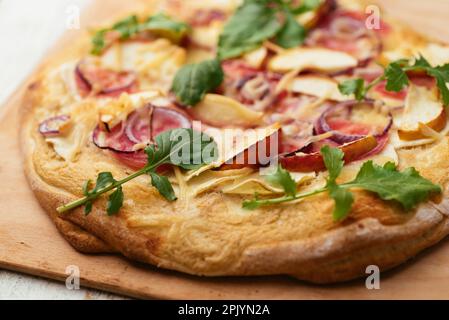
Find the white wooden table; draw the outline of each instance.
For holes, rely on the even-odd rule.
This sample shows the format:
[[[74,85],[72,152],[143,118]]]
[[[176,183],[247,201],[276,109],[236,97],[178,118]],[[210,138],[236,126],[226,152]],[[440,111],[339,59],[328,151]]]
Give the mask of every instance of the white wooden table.
[[[0,38],[2,42],[0,53],[0,104],[1,106],[23,80],[28,76],[47,50],[57,39],[67,27],[67,20],[77,9],[81,10],[90,0],[0,0]],[[8,271],[0,269],[0,299],[116,299],[121,297],[97,291],[84,289],[76,290],[68,290],[65,284]]]

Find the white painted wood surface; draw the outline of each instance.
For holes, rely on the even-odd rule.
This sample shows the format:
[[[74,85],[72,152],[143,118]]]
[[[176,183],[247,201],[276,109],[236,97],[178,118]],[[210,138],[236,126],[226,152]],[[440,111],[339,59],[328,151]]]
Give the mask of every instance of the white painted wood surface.
[[[0,0],[0,37],[2,41],[0,47],[0,105],[2,105],[13,92],[30,73],[48,49],[64,31],[67,26],[67,20],[77,9],[81,10],[90,0]],[[117,299],[117,296],[93,290],[68,290],[64,284],[4,270],[0,270],[0,299]]]

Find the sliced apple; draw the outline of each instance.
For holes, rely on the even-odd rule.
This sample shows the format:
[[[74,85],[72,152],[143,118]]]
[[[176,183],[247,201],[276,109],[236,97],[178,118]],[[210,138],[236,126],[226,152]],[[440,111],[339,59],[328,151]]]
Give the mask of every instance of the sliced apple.
[[[411,84],[406,98],[404,111],[394,118],[394,122],[398,129],[398,134],[401,140],[407,140],[407,141],[428,138],[427,132],[423,132],[423,128],[427,129],[429,128],[437,132],[443,130],[446,126],[447,120],[447,116],[443,105],[438,98],[436,90],[426,88],[422,86],[418,86]]]
[[[249,52],[244,55],[243,58],[248,65],[252,67],[257,69],[261,68],[262,65],[265,60],[266,56],[267,58],[268,51],[266,47],[263,46],[255,50]]]
[[[247,167],[252,167],[256,168],[261,165],[268,165],[270,160],[278,156],[280,151],[280,147],[282,142],[282,135],[280,129],[265,137],[265,138],[254,143],[231,159],[227,161],[220,168],[220,170],[232,170],[239,169]]]
[[[264,113],[254,111],[248,108],[234,99],[222,95],[214,94],[207,94],[201,102],[189,110],[189,113],[196,119],[204,122],[210,125],[218,127],[232,126],[247,127],[253,127],[260,124]]]
[[[293,70],[298,70],[298,72],[305,70],[309,70],[333,73],[355,67],[358,65],[357,59],[347,53],[330,49],[314,47],[316,48],[296,48],[282,51],[271,59],[268,66],[271,71],[284,73]]]
[[[307,75],[305,76],[300,76],[293,79],[290,84],[289,89],[290,92],[305,94],[315,96],[321,98],[327,98],[331,100],[338,101],[344,101],[353,99],[354,97],[349,96],[345,96],[339,91],[338,87],[338,83],[333,79],[328,77],[315,75]]]
[[[280,162],[285,169],[295,172],[304,172],[321,171],[325,169],[325,166],[323,158],[320,152],[315,152],[310,154],[300,153],[290,156],[281,157]],[[378,145],[377,139],[372,136],[367,136],[363,138],[340,146],[338,147],[345,153],[344,159],[345,163],[349,163],[358,159],[372,150]]]

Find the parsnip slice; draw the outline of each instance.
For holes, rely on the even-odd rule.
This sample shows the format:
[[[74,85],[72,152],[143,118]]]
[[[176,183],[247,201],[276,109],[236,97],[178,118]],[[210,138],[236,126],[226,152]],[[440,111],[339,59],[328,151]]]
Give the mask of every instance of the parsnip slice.
[[[358,62],[356,58],[347,53],[339,51],[315,47],[317,48],[297,48],[283,51],[270,60],[268,68],[272,71],[277,72],[282,72],[282,73],[297,69],[302,70],[313,70],[325,72],[336,72],[345,70],[357,66]]]
[[[292,92],[310,95],[322,98],[327,98],[331,100],[338,101],[344,101],[349,100],[355,98],[352,96],[345,96],[341,94],[338,88],[338,83],[334,80],[328,77],[312,75],[304,76],[297,77],[292,80],[288,89]]]
[[[228,126],[238,126],[251,127],[260,124],[264,113],[254,111],[250,109],[233,99],[225,96],[214,94],[207,94],[202,101],[191,109],[190,111],[194,118],[203,121],[209,125],[221,127]]]
[[[422,132],[422,128],[426,127],[438,132],[444,129],[446,125],[447,119],[446,113],[443,105],[440,101],[435,90],[430,90],[425,87],[418,86],[411,84],[406,98],[404,112],[395,117],[394,122],[398,129],[398,134],[401,140],[414,140],[427,138],[426,134]]]

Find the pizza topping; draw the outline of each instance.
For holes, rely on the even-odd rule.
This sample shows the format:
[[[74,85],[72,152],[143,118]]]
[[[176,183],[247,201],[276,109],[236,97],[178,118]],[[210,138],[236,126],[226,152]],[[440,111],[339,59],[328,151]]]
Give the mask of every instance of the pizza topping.
[[[330,139],[340,144],[355,141],[369,135],[376,137],[382,137],[388,132],[392,124],[392,119],[391,115],[384,112],[380,108],[375,105],[374,101],[366,101],[362,102],[352,101],[341,103],[335,106],[330,107],[320,116],[315,125],[315,130],[317,134],[332,132],[333,134]]]
[[[232,159],[228,159],[225,163],[220,166],[220,170],[230,170],[239,169],[247,167],[252,167],[256,168],[262,166],[266,166],[270,164],[270,162],[280,154],[280,148],[282,140],[282,130],[276,130],[269,135],[253,144],[250,144],[248,148],[234,156]]]
[[[58,116],[52,117],[47,119],[40,123],[39,127],[39,131],[43,136],[48,137],[60,135],[64,135],[71,126],[70,117],[69,115],[60,115]]]
[[[280,161],[283,167],[290,171],[297,172],[317,172],[325,169],[324,161],[322,155],[319,151],[315,151],[317,145],[309,145],[300,150],[296,154],[281,156]],[[349,163],[364,158],[367,154],[375,149],[378,145],[378,140],[372,136],[367,136],[357,140],[343,144],[339,146],[331,141],[322,142],[322,144],[330,145],[342,150],[345,154],[345,163]],[[311,147],[313,152],[308,151]]]
[[[325,146],[319,151],[329,175],[325,186],[309,192],[299,193],[293,179],[289,173],[280,166],[276,172],[268,178],[269,180],[279,185],[284,189],[285,195],[279,198],[269,199],[261,199],[256,195],[255,200],[246,200],[243,204],[243,208],[252,210],[260,207],[273,205],[295,201],[313,196],[322,193],[327,192],[335,203],[333,215],[335,221],[341,221],[347,217],[351,209],[354,199],[351,189],[363,189],[377,194],[381,199],[389,201],[395,201],[402,205],[405,210],[409,210],[415,207],[419,203],[428,199],[431,194],[443,192],[441,187],[424,178],[413,168],[408,168],[402,171],[398,171],[394,163],[389,162],[382,166],[375,164],[371,161],[365,162],[360,169],[355,179],[349,182],[338,184],[337,179],[340,175],[343,168],[345,155],[342,150]]]
[[[364,79],[353,79],[347,80],[340,84],[339,89],[344,95],[354,94],[358,100],[364,99],[369,90],[383,82],[386,81],[385,88],[388,92],[399,93],[412,82],[419,85],[423,85],[430,88],[435,81],[444,105],[449,105],[449,88],[447,84],[449,81],[449,63],[442,66],[432,67],[424,57],[420,56],[413,61],[409,60],[400,60],[389,64],[385,69],[384,73],[366,85]],[[429,77],[435,79],[429,82]]]
[[[361,63],[365,63],[380,53],[381,47],[381,42],[378,34],[373,30],[368,29],[365,25],[366,16],[357,12],[340,10],[337,10],[324,18],[318,27],[312,31],[306,41],[306,44],[310,46],[320,46],[335,50],[346,52],[356,57]]]
[[[124,92],[132,93],[136,88],[137,77],[135,73],[128,71],[122,71],[118,72],[113,70],[103,69],[96,66],[85,61],[81,61],[76,67],[75,74],[77,85],[81,95],[85,97],[90,94],[101,95],[117,96]]]
[[[170,107],[156,107],[152,105],[147,105],[138,109],[129,115],[126,121],[122,122],[108,131],[103,130],[99,125],[94,131],[93,136],[93,141],[96,146],[103,149],[107,149],[122,153],[134,153],[138,150],[143,148],[149,143],[153,141],[154,137],[165,131],[177,128],[190,128],[191,124],[190,120],[182,112]]]
[[[324,98],[336,101],[345,101],[350,99],[351,97],[346,96],[341,93],[338,88],[338,83],[333,79],[329,77],[321,75],[305,75],[303,76],[299,76],[292,79],[287,87],[288,91],[295,93],[297,93],[315,96],[320,98]]]
[[[193,106],[200,102],[206,93],[211,91],[220,85],[224,77],[223,71],[219,61],[214,59],[201,62],[201,63],[186,65],[178,71],[173,81],[172,90],[181,103],[187,106]]]
[[[446,127],[447,117],[444,106],[442,104],[439,100],[434,90],[430,90],[425,87],[410,85],[404,109],[402,113],[400,113],[394,118],[395,124],[398,128],[399,137],[403,140],[413,140],[425,138],[429,134],[430,130],[438,132],[442,130]]]
[[[312,71],[319,71],[327,73],[334,73],[356,67],[358,63],[356,59],[347,53],[329,49],[316,47],[318,48],[298,48],[286,50],[278,54],[269,61],[268,67],[270,71],[285,73],[294,70],[298,73],[305,70]]]
[[[297,7],[294,3],[287,3],[283,1],[257,1],[245,0],[242,6],[239,7],[224,28],[219,39],[217,56],[222,60],[238,57],[244,54],[260,47],[264,41],[274,38],[279,45],[285,48],[291,48],[299,45],[303,43],[306,35],[306,29],[296,20],[295,15],[301,13],[313,10],[320,4],[315,1],[307,1]]]
[[[161,175],[155,172],[160,166],[168,164],[177,166],[184,169],[191,169],[198,168],[215,160],[217,156],[217,147],[214,141],[206,134],[189,129],[174,129],[159,134],[155,139],[155,143],[146,147],[145,152],[147,156],[147,164],[140,170],[120,180],[115,180],[110,172],[103,172],[98,175],[95,187],[90,189],[90,180],[86,182],[83,188],[84,197],[57,208],[57,213],[63,213],[84,205],[86,215],[91,212],[93,203],[98,197],[105,193],[113,191],[109,196],[107,207],[107,211],[108,215],[113,215],[118,213],[123,204],[124,195],[122,188],[123,184],[140,176],[146,174],[150,174],[152,186],[156,188],[163,197],[169,201],[173,201],[177,199],[172,186],[167,177]]]
[[[180,41],[182,37],[186,34],[188,27],[186,24],[172,20],[171,18],[162,14],[151,16],[144,21],[140,22],[137,16],[133,15],[119,21],[109,28],[104,28],[96,32],[92,39],[92,48],[91,53],[95,55],[99,55],[114,42],[118,40],[127,40],[139,35],[145,39],[150,39],[155,36],[167,38],[176,43]]]
[[[199,27],[208,26],[214,21],[224,21],[227,17],[226,13],[220,10],[216,9],[211,9],[207,10],[196,10],[194,15],[190,20],[190,24],[194,27]]]
[[[189,113],[193,115],[194,118],[212,126],[219,127],[230,127],[234,126],[241,127],[254,127],[261,124],[263,113],[254,111],[250,109],[233,99],[222,95],[212,94],[206,94],[203,100],[193,108],[189,109]]]
[[[224,83],[222,87],[224,90],[223,94],[237,100],[251,109],[257,111],[263,111],[271,107],[276,101],[279,95],[276,91],[281,75],[271,72],[264,71],[251,67],[241,60],[229,60],[222,63],[225,76]]]

